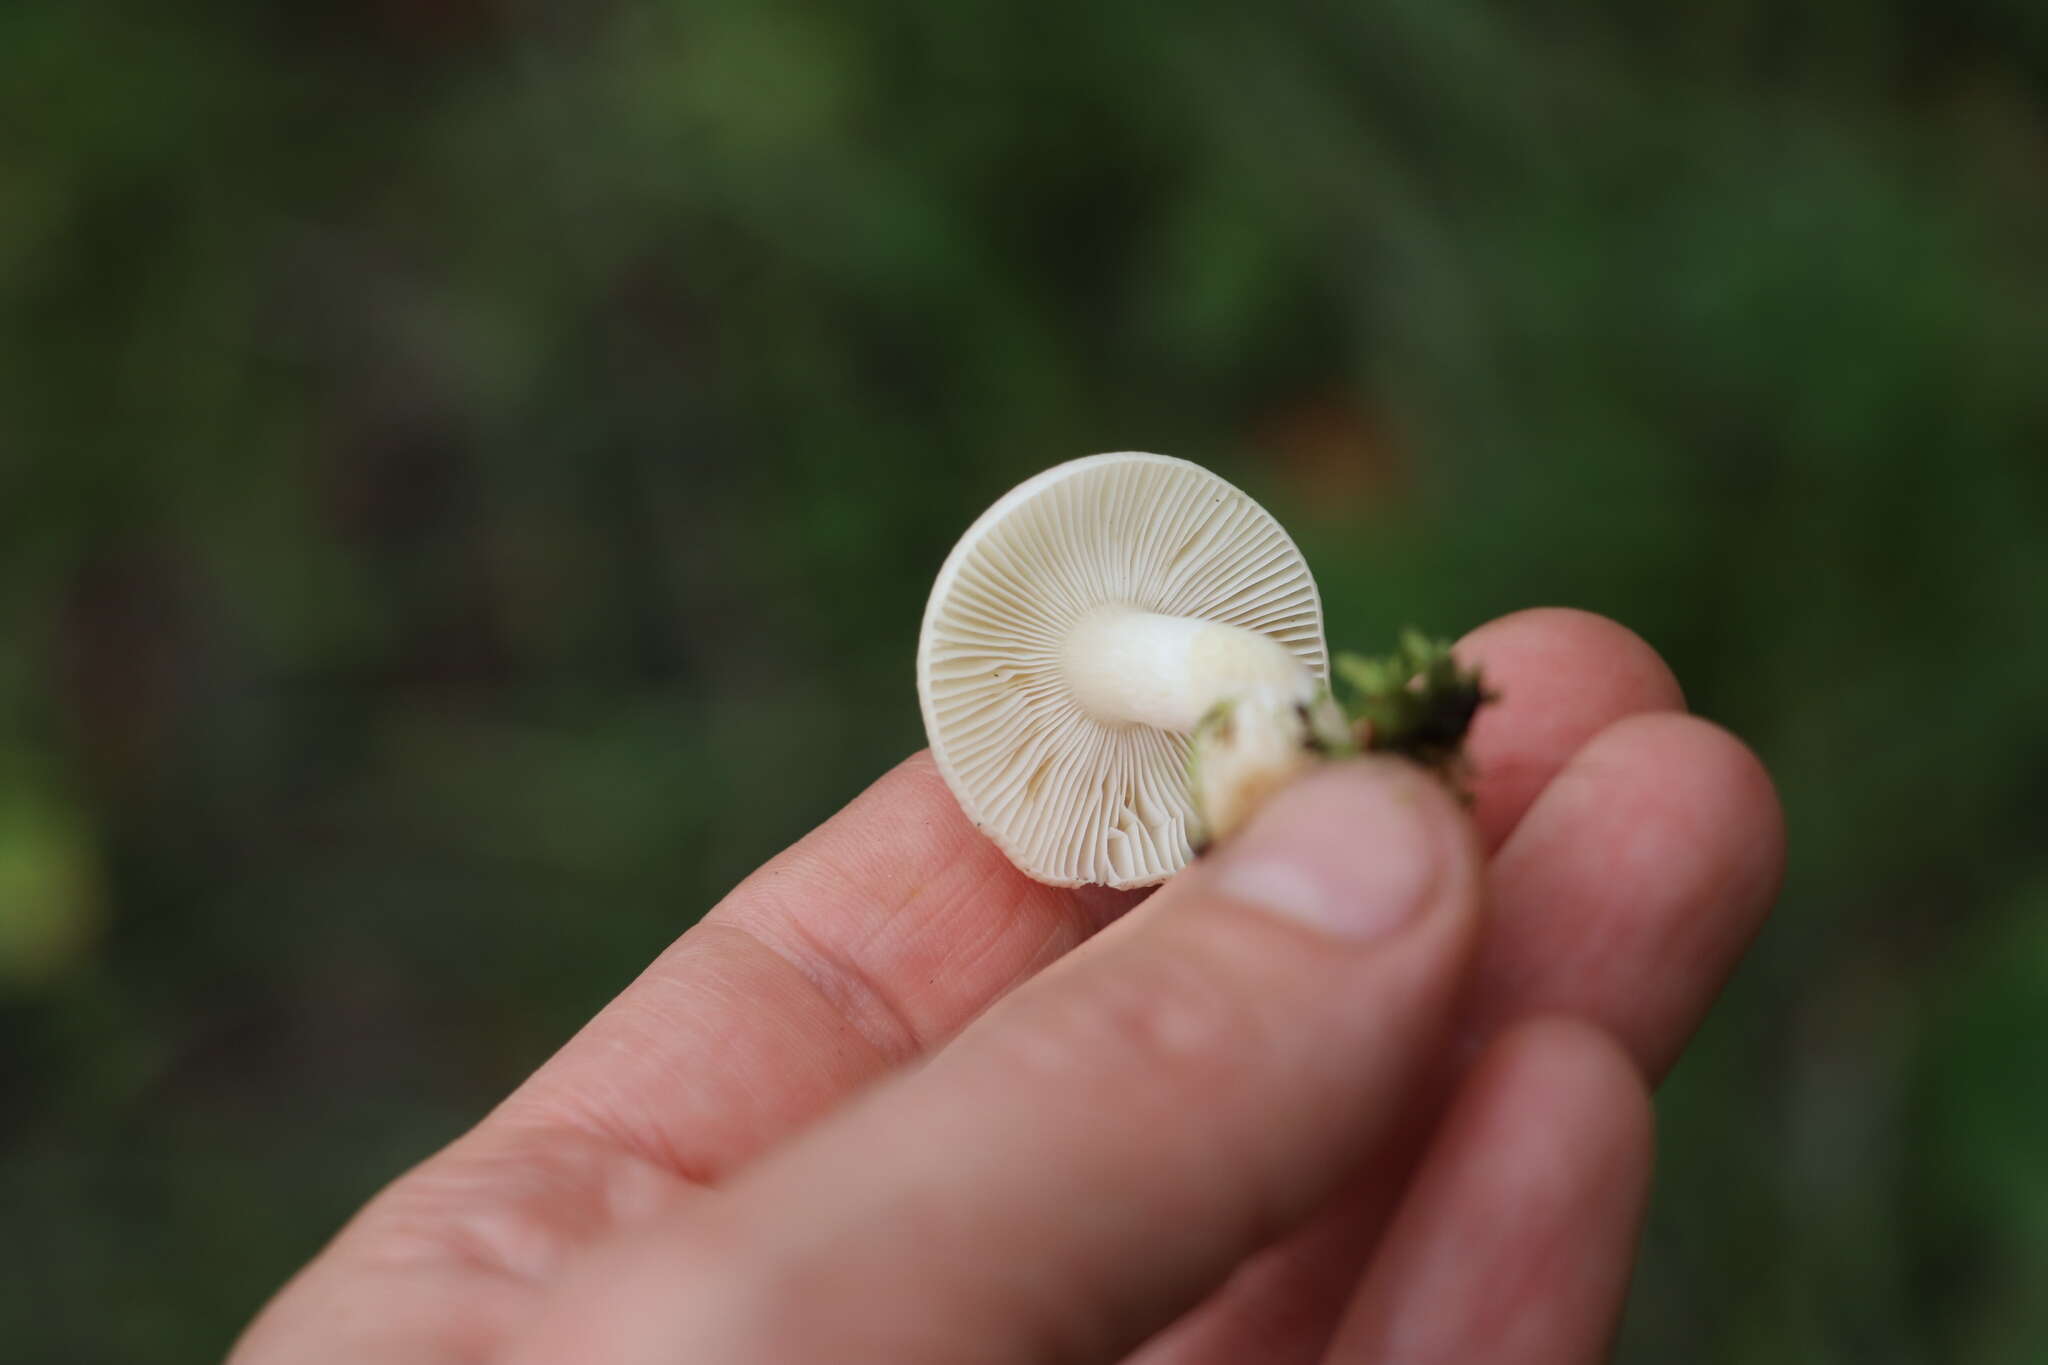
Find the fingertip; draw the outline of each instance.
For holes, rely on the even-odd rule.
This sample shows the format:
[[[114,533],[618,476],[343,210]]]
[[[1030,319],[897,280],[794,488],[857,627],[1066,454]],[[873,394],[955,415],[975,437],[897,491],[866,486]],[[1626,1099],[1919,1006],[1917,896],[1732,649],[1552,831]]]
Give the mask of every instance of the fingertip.
[[[1206,879],[1194,889],[1249,903],[1311,927],[1348,938],[1365,939],[1391,932],[1419,914],[1462,908],[1476,900],[1480,856],[1468,819],[1441,782],[1404,760],[1373,756],[1326,765],[1283,790],[1211,861]]]
[[[1637,632],[1611,618],[1582,609],[1566,607],[1536,607],[1513,612],[1478,627],[1459,641],[1454,650],[1461,659],[1502,669],[1524,664],[1546,665],[1551,671],[1565,673],[1597,665],[1598,679],[1610,697],[1621,698],[1640,710],[1684,710],[1686,702],[1679,680],[1658,651]]]
[[[1657,810],[1671,823],[1673,836],[1692,835],[1697,847],[1717,852],[1728,862],[1729,890],[1752,931],[1773,902],[1783,878],[1787,847],[1784,810],[1772,776],[1756,753],[1738,737],[1718,724],[1689,714],[1662,713],[1625,717],[1594,737],[1571,767],[1590,782],[1628,781],[1643,807]]]
[[[1467,1027],[1478,1038],[1535,1011],[1553,1011],[1593,1020],[1624,1044],[1653,1079],[1665,1070],[1768,913],[1779,888],[1786,854],[1782,813],[1770,778],[1753,752],[1721,727],[1695,717],[1668,713],[1626,717],[1588,742],[1542,795],[1492,862],[1494,929],[1483,951]]]
[[[1460,800],[1440,777],[1404,758],[1379,754],[1370,754],[1322,764],[1275,795],[1247,828],[1298,827],[1313,823],[1342,830],[1363,828],[1384,814],[1390,803],[1412,813],[1413,820],[1443,842],[1442,854],[1451,857],[1478,856],[1471,844],[1471,822]],[[1341,840],[1330,843],[1331,851],[1344,851],[1346,844]]]
[[[1516,612],[1477,628],[1458,643],[1455,651],[1461,662],[1478,667],[1498,700],[1480,710],[1467,745],[1474,772],[1475,821],[1490,848],[1503,841],[1545,786],[1583,744],[1621,718],[1639,713],[1684,711],[1686,699],[1674,673],[1647,640],[1610,618],[1572,608],[1546,607]]]
[[[1750,898],[1759,917],[1769,909],[1782,885],[1788,850],[1788,835],[1784,808],[1777,784],[1760,756],[1742,739],[1717,724],[1694,717],[1662,717],[1666,721],[1690,722],[1662,727],[1673,733],[1688,732],[1693,769],[1725,812],[1730,823],[1747,834]]]

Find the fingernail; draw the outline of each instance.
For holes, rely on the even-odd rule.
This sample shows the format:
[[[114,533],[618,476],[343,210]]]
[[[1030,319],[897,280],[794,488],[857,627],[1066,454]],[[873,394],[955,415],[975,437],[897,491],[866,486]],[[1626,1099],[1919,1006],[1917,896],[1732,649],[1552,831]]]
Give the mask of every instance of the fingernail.
[[[1351,939],[1369,940],[1393,932],[1428,903],[1442,873],[1444,850],[1424,806],[1428,778],[1392,760],[1365,760],[1302,780],[1274,798],[1249,827],[1224,846],[1214,864],[1217,891],[1323,932]]]

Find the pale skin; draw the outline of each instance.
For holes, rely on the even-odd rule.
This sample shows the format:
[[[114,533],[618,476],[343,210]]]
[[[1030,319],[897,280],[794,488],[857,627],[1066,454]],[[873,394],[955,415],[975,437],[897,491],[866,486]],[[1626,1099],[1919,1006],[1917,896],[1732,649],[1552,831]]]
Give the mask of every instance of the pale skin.
[[[924,754],[913,757],[730,894],[472,1131],[383,1190],[267,1307],[235,1348],[234,1365],[737,1362],[1138,1362],[1142,1365],[1599,1361],[1609,1346],[1632,1266],[1653,1153],[1649,1089],[1676,1058],[1774,899],[1784,853],[1781,815],[1768,776],[1738,740],[1685,712],[1677,683],[1649,647],[1617,625],[1582,613],[1544,609],[1493,621],[1458,646],[1502,695],[1472,735],[1477,797],[1469,815],[1422,774],[1388,759],[1334,765],[1287,788],[1245,830],[1151,897],[1031,883],[968,825]]]

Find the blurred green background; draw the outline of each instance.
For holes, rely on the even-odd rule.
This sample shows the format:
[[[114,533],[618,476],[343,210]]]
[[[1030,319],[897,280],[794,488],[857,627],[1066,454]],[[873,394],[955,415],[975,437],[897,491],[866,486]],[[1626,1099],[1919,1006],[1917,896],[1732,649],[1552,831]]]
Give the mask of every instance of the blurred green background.
[[[1776,768],[1793,822],[1793,870],[1776,920],[1662,1101],[1664,1160],[1623,1361],[2016,1362],[2048,1359],[2048,83],[2048,9],[2034,0],[1266,3],[324,0],[302,5],[19,0],[0,7],[0,1331],[10,1361],[166,1362],[213,1358],[265,1295],[382,1182],[464,1128],[732,882],[921,742],[909,671],[926,586],[955,534],[1014,480],[1071,455],[1136,446],[1195,457],[1239,481],[1292,526],[1320,573],[1334,641],[1377,649],[1408,621],[1446,634],[1536,602],[1615,614],[1666,652],[1700,710],[1745,735]]]

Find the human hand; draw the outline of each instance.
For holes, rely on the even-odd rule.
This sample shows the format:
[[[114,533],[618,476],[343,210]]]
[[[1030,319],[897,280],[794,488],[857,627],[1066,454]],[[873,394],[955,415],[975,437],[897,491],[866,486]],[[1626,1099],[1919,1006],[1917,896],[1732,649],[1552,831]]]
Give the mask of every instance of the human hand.
[[[1616,625],[1581,613],[1535,610],[1490,623],[1458,646],[1502,694],[1470,739],[1477,780],[1469,819],[1429,778],[1386,759],[1347,764],[1296,783],[1231,842],[1119,919],[1136,897],[1031,883],[970,827],[924,755],[910,760],[732,893],[474,1130],[384,1190],[267,1308],[237,1346],[232,1365],[497,1362],[1143,1362],[1595,1361],[1605,1352],[1627,1283],[1652,1154],[1646,1084],[1669,1067],[1770,904],[1782,864],[1782,820],[1767,776],[1737,740],[1681,713],[1678,685],[1645,644]]]

